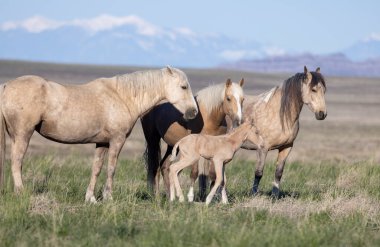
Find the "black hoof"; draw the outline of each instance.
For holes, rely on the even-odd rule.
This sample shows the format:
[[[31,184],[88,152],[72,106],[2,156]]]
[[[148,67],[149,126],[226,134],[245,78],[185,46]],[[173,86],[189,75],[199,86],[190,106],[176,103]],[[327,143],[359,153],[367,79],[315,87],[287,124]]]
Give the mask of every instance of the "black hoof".
[[[251,196],[257,196],[259,193],[258,187],[253,187],[251,191]]]
[[[273,186],[272,191],[271,197],[274,199],[279,199],[280,197],[280,192],[279,188],[275,187],[274,188]]]

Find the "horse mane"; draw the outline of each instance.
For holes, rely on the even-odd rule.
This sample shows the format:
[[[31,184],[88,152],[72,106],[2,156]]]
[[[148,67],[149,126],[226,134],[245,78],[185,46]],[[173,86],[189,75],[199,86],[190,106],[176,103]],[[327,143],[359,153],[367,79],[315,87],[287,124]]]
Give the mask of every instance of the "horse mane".
[[[150,91],[158,85],[162,79],[162,70],[147,70],[145,71],[137,71],[132,73],[120,75],[116,75],[117,83],[117,90],[121,89],[126,92],[129,92],[133,96],[137,96],[139,92],[143,92]]]
[[[303,104],[302,97],[302,82],[306,79],[307,75],[304,73],[298,73],[284,81],[282,88],[281,104],[280,113],[280,117],[282,128],[284,128],[285,122],[287,125],[293,117],[294,112],[299,112]],[[321,82],[324,88],[326,88],[326,84],[324,78],[322,74],[317,72],[311,72],[312,78],[310,85],[309,84],[310,89],[316,85]]]
[[[212,111],[220,106],[224,99],[225,89],[225,83],[220,83],[222,84],[211,85],[199,91],[198,92],[195,97],[196,97],[198,103],[204,105],[205,109],[208,114],[211,114]]]
[[[286,122],[287,125],[292,118],[294,113],[295,112],[300,111],[303,103],[302,98],[302,83],[306,78],[306,73],[298,73],[283,82],[281,99],[280,116],[281,123],[283,130]]]

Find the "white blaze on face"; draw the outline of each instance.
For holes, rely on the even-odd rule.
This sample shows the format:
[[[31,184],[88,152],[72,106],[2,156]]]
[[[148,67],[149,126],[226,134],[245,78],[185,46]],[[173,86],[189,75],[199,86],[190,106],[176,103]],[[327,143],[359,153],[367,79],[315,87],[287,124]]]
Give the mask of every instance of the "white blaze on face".
[[[237,114],[239,120],[239,124],[241,123],[242,115],[241,101],[242,97],[241,90],[239,90],[239,89],[235,87],[233,90],[233,95],[237,103],[237,109],[238,107]]]

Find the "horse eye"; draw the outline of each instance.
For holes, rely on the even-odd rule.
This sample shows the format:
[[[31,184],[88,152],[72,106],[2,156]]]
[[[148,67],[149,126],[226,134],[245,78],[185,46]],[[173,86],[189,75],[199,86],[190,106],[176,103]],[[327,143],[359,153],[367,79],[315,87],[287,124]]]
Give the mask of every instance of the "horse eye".
[[[182,89],[185,90],[188,88],[187,85],[185,85],[181,86]]]
[[[227,97],[227,101],[231,101],[230,97]]]
[[[313,88],[312,91],[312,92],[316,93],[314,92],[317,92],[317,90]]]

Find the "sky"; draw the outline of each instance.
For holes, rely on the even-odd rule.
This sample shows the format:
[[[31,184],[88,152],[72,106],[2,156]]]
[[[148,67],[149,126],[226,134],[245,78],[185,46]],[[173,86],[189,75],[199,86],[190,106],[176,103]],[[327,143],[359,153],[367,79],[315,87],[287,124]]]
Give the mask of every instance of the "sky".
[[[275,45],[289,51],[297,52],[328,53],[335,52],[346,48],[358,41],[373,36],[380,36],[380,1],[376,0],[349,1],[337,0],[333,1],[323,0],[316,1],[276,0],[259,1],[239,0],[230,1],[204,0],[181,1],[171,0],[140,0],[136,1],[122,0],[103,1],[97,0],[0,0],[0,24],[9,21],[20,21],[36,15],[55,20],[62,21],[91,18],[104,14],[119,16],[135,15],[158,26],[169,28],[188,28],[197,33],[213,33],[222,34],[242,40],[253,40],[265,44]]]

